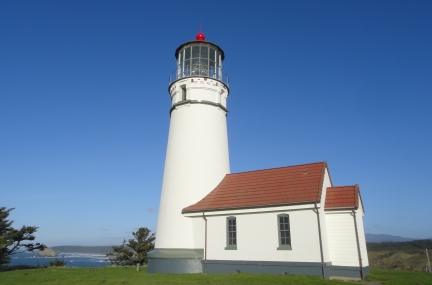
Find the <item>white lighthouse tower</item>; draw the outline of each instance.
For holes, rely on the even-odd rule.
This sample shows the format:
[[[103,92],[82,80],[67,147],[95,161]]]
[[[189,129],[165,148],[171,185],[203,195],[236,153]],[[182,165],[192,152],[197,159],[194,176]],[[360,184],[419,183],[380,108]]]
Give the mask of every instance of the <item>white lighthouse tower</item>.
[[[196,40],[182,44],[176,50],[175,55],[177,62],[177,68],[170,76],[168,89],[171,99],[169,138],[168,142],[156,235],[155,250],[149,253],[148,272],[185,273],[195,273],[202,272],[201,262],[204,252],[204,220],[194,219],[182,216],[182,209],[199,201],[215,188],[230,171],[226,116],[228,111],[226,105],[229,92],[229,84],[227,76],[222,72],[222,63],[224,59],[224,52],[220,47],[205,40],[205,35],[201,32],[196,35]]]

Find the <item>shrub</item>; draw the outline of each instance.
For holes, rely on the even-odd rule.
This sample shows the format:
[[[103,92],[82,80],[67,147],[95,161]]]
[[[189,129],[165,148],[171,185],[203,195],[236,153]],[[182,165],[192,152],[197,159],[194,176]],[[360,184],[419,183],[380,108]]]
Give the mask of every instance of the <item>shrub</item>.
[[[66,266],[66,262],[63,260],[58,259],[54,259],[54,260],[49,262],[49,266],[52,267],[64,267]]]

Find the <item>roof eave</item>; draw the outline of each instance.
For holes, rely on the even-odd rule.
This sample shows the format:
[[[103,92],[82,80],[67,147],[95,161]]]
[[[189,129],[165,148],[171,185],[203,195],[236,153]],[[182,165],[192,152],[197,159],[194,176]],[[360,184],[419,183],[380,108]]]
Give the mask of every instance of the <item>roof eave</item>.
[[[296,205],[311,204],[320,203],[320,201],[316,200],[311,200],[309,201],[294,202],[288,203],[269,204],[261,205],[246,206],[240,207],[232,207],[212,208],[204,208],[192,210],[182,210],[182,214],[190,213],[205,212],[223,211],[232,210],[241,210],[246,209],[263,208],[272,207],[289,206]]]
[[[330,211],[345,210],[354,210],[352,209],[356,210],[359,208],[355,206],[345,206],[343,207],[331,207],[323,209],[326,211]]]

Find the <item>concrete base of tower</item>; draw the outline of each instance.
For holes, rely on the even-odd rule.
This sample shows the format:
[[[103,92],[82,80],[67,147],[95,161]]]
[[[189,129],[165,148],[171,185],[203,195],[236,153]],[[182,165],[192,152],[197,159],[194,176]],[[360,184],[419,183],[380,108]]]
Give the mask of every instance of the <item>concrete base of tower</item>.
[[[203,273],[202,257],[203,259],[204,249],[155,249],[147,254],[148,258],[147,273],[161,273],[182,274],[186,274]]]

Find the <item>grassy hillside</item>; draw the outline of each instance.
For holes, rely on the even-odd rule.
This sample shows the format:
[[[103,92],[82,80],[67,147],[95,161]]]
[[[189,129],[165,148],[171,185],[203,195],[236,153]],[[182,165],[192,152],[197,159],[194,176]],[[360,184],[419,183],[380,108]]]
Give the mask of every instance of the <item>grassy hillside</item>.
[[[398,242],[379,242],[381,243],[368,242],[367,245],[368,250],[376,251],[377,250],[399,250],[410,251],[408,250],[415,251],[421,249],[425,250],[424,249],[428,248],[428,250],[432,250],[432,240],[412,240],[414,241]]]
[[[421,271],[425,269],[427,262],[425,250],[427,248],[429,252],[429,258],[432,258],[432,240],[413,240],[415,241],[400,242],[367,243],[369,261],[371,268],[378,269],[391,269],[415,271]]]

